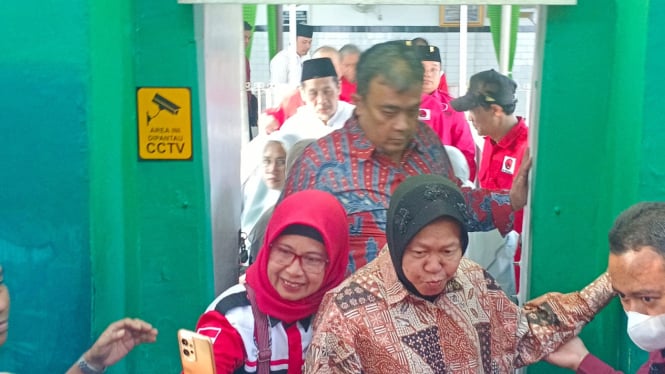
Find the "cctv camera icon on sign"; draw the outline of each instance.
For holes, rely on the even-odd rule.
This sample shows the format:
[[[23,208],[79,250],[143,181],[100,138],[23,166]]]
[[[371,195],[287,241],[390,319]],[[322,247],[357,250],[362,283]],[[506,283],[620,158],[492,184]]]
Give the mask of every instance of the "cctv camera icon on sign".
[[[180,109],[180,107],[168,99],[164,97],[157,93],[156,93],[152,100],[153,103],[157,105],[159,109],[156,114],[151,116],[149,112],[146,112],[147,118],[147,125],[150,125],[150,121],[157,117],[164,109],[173,115],[177,115]]]

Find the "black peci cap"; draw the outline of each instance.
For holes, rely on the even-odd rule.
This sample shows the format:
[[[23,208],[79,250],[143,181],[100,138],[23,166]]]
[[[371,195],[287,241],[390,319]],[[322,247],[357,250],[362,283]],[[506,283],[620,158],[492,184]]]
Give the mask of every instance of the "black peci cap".
[[[308,25],[304,24],[297,24],[296,27],[296,35],[299,36],[308,38],[312,38],[313,32],[313,26]]]
[[[332,62],[330,58],[316,58],[314,59],[310,59],[303,62],[301,80],[301,82],[312,79],[326,77],[337,77],[336,71]]]
[[[439,48],[435,46],[430,45],[426,46],[416,45],[414,47],[418,56],[421,61],[433,61],[441,63],[441,58]]]

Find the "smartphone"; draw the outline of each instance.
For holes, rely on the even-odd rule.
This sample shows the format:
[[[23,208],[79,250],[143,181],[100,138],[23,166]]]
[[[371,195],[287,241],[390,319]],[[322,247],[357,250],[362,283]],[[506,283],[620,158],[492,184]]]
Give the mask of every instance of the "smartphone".
[[[186,329],[180,329],[177,334],[178,338],[181,361],[184,374],[216,374],[214,357],[211,338]]]

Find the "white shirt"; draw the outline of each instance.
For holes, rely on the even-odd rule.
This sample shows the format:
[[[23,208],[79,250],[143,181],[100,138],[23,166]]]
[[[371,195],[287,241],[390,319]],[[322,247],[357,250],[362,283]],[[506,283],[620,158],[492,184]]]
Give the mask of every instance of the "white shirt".
[[[317,139],[326,135],[337,129],[342,128],[348,119],[352,116],[355,105],[339,100],[337,109],[333,116],[329,119],[327,124],[322,121],[311,106],[307,105],[301,106],[293,116],[286,120],[279,131],[282,132],[296,135],[300,139],[306,139],[310,138]]]
[[[286,84],[293,87],[299,86],[302,73],[302,65],[304,61],[310,59],[310,55],[301,56],[296,53],[295,49],[289,48],[290,49],[285,49],[277,53],[270,62],[270,81],[274,84]]]

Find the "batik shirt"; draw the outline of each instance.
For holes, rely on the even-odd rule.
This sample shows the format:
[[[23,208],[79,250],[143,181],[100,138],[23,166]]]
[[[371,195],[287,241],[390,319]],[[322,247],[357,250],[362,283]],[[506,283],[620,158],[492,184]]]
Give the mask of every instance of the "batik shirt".
[[[350,246],[349,273],[361,267],[376,257],[378,250],[385,245],[386,215],[391,194],[400,183],[410,176],[421,174],[437,174],[456,180],[446,152],[437,135],[426,124],[418,123],[414,138],[398,164],[376,151],[376,147],[368,139],[359,125],[356,117],[351,117],[343,128],[323,137],[308,147],[290,170],[281,198],[300,190],[315,189],[326,191],[334,195],[346,209],[350,232]],[[493,192],[489,190],[462,188],[472,221],[471,231],[488,231],[496,227],[504,235],[512,229],[513,217],[508,193],[504,190]]]
[[[314,336],[306,356],[305,373],[352,373],[393,374],[397,373],[444,374],[512,373],[514,368],[537,362],[579,331],[612,297],[609,277],[605,274],[581,291],[568,294],[548,294],[539,299],[540,305],[520,308],[509,300],[486,271],[474,262],[463,257],[454,278],[448,282],[443,293],[432,302],[409,293],[398,279],[388,251],[382,251],[378,258],[345,280],[341,285],[327,293],[314,323]]]

